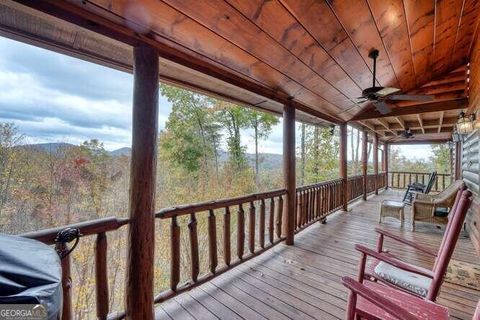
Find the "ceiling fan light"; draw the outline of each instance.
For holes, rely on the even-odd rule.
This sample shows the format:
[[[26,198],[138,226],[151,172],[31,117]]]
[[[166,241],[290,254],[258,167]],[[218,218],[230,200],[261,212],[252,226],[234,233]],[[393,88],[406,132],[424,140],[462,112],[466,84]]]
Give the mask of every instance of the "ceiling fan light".
[[[376,93],[377,96],[384,97],[386,96],[400,91],[400,89],[391,87],[384,87]]]

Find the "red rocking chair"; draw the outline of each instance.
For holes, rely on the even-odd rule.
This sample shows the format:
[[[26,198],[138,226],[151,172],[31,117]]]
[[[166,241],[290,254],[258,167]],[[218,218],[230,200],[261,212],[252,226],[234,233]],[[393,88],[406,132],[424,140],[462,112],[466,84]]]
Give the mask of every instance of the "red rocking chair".
[[[342,282],[350,291],[347,308],[346,320],[356,320],[361,319],[376,320],[380,319],[387,320],[444,320],[449,319],[448,309],[433,302],[425,300],[419,298],[395,289],[391,287],[372,282],[360,283],[348,277],[343,277]],[[479,302],[472,320],[480,320],[480,300]]]
[[[362,253],[359,268],[359,274],[358,279],[361,284],[364,278],[377,281],[405,292],[430,301],[435,301],[439,292],[446,271],[460,233],[468,210],[472,201],[471,197],[472,193],[467,190],[460,190],[457,194],[441,244],[437,253],[414,242],[388,232],[377,228],[376,231],[379,235],[377,246],[377,251],[373,250],[361,245],[355,245],[355,248]],[[435,257],[435,262],[432,270],[420,267],[404,262],[388,252],[383,252],[383,246],[384,236],[411,247],[421,252]],[[367,265],[367,256],[373,258]]]

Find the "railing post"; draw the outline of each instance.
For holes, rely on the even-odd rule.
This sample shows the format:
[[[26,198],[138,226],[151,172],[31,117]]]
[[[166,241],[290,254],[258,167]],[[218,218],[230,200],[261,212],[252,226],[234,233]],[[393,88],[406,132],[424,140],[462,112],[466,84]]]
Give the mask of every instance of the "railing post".
[[[375,184],[375,195],[378,195],[378,137],[377,133],[374,133],[373,138],[373,148],[372,146],[373,153],[373,166],[375,178],[374,180]]]
[[[283,224],[283,235],[286,236],[286,245],[294,245],[295,215],[296,183],[295,162],[295,109],[290,102],[284,106],[283,119],[283,161],[284,181],[284,185],[287,192],[285,199],[285,206]]]
[[[455,145],[455,172],[454,179],[457,180],[461,179],[462,177],[462,170],[461,163],[462,153],[462,149],[461,151],[462,146],[460,141],[457,141]]]
[[[384,148],[384,167],[383,169],[385,173],[385,189],[387,190],[389,186],[389,153],[390,145],[387,143],[385,143]]]
[[[347,124],[345,123],[340,126],[340,152],[339,159],[340,177],[342,180],[341,186],[342,192],[341,196],[342,206],[342,211],[347,211],[348,207],[348,203],[347,180]]]
[[[368,192],[367,187],[368,187],[367,182],[368,162],[368,158],[367,160],[368,154],[367,150],[368,146],[368,135],[367,131],[363,131],[362,134],[362,165],[363,185],[363,200],[366,201]]]
[[[134,50],[134,80],[133,103],[132,147],[131,156],[129,213],[130,219],[127,254],[126,291],[126,319],[154,320],[154,312],[153,280],[154,274],[154,214],[156,175],[157,137],[158,129],[159,57],[155,49],[145,46],[136,46]]]

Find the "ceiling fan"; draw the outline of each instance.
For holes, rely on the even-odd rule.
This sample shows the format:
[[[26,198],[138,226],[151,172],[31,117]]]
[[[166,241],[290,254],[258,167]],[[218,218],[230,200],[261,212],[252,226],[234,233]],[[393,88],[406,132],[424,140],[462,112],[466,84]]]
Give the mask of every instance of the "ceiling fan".
[[[409,138],[413,138],[414,134],[411,130],[410,128],[406,128],[401,134],[404,138],[409,139]]]
[[[429,101],[434,99],[434,96],[430,95],[420,95],[398,94],[395,93],[402,91],[400,89],[391,87],[386,87],[376,86],[376,61],[379,55],[379,50],[373,49],[369,52],[369,56],[373,61],[373,83],[372,87],[367,88],[362,91],[362,96],[358,98],[357,103],[362,103],[367,101],[371,101],[378,111],[383,115],[387,114],[391,112],[391,108],[387,102],[388,101],[400,101],[404,100],[409,101]]]

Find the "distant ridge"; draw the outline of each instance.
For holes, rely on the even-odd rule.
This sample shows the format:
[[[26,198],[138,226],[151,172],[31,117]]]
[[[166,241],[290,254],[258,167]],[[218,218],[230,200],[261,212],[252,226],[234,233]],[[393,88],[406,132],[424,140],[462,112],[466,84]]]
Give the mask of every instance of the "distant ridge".
[[[49,143],[27,144],[18,147],[20,147],[40,151],[46,152],[55,153],[62,150],[73,148],[77,148],[80,146],[69,143],[61,142],[56,143]],[[282,155],[269,153],[259,153],[260,169],[274,169],[281,168],[283,159]],[[131,148],[127,147],[123,147],[112,151],[107,151],[110,156],[115,157],[125,156],[129,157],[131,154]],[[226,151],[220,150],[218,156],[219,163],[224,163],[228,161],[229,155]],[[255,154],[247,153],[246,158],[249,165],[253,167],[255,162]]]

